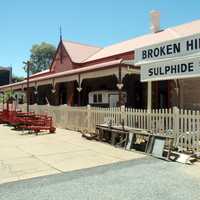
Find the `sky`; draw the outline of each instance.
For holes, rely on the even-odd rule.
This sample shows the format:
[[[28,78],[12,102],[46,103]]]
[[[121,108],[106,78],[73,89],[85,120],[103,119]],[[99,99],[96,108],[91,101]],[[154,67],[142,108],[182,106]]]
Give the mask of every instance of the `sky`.
[[[37,44],[43,42],[47,42],[57,46],[59,41],[59,27],[61,24],[63,39],[88,44],[96,45],[102,47],[129,39],[150,32],[150,25],[149,12],[152,10],[159,10],[161,15],[161,28],[166,28],[189,22],[193,20],[200,19],[200,0],[70,0],[0,0],[0,66],[12,66],[14,74],[18,76],[25,76],[22,62],[27,60],[30,55],[30,50],[33,44]]]

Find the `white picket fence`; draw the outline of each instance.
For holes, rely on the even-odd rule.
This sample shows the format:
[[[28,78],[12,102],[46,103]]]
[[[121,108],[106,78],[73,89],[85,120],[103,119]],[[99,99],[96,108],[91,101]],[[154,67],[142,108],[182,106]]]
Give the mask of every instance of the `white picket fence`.
[[[87,130],[94,133],[96,124],[100,124],[104,122],[106,118],[112,119],[112,124],[116,125],[121,123],[122,120],[124,120],[124,125],[135,128],[140,128],[150,130],[154,133],[166,134],[170,134],[175,136],[175,141],[174,145],[181,150],[190,150],[194,152],[200,152],[200,111],[194,111],[178,109],[177,108],[169,109],[152,110],[152,112],[148,112],[147,110],[135,109],[122,107],[114,108],[107,108],[89,107],[91,106],[83,107],[72,107],[64,105],[58,106],[36,105],[32,105],[30,110],[40,114],[44,113],[52,116],[57,127],[65,128],[80,131]],[[26,105],[20,105],[21,109],[24,110],[26,109]]]

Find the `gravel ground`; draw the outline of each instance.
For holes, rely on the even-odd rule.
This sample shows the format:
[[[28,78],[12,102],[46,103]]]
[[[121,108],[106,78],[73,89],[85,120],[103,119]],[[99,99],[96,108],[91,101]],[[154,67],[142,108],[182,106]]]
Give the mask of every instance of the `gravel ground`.
[[[189,166],[172,162],[165,161],[149,157],[145,158],[108,165],[82,170],[53,175],[21,181],[4,184],[0,185],[0,200],[51,200],[86,200],[105,200],[109,199],[118,200],[135,200],[133,199],[150,200],[200,200],[200,167],[196,168],[193,166]]]

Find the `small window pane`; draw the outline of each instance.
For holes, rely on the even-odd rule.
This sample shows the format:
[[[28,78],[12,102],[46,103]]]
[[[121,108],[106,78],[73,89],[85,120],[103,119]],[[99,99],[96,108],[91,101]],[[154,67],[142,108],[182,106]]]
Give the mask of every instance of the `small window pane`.
[[[95,93],[93,96],[93,102],[96,103],[97,103],[97,95]]]
[[[101,103],[102,101],[102,94],[98,94],[98,102]]]

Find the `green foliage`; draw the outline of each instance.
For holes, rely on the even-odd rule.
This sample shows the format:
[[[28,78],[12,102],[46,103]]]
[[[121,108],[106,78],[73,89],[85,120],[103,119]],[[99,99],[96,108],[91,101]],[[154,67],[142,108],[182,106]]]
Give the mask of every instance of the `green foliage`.
[[[1,93],[0,96],[0,104],[3,103],[3,97]]]
[[[12,96],[13,98],[13,92],[11,91],[8,91],[4,92],[4,103],[8,101],[7,100],[11,98]],[[0,99],[0,103],[3,103],[3,96],[1,92]]]
[[[20,82],[24,80],[24,77],[20,77],[15,75],[12,76],[12,81],[13,83]]]
[[[52,45],[48,43],[42,42],[41,44],[37,44],[33,45],[30,51],[31,51],[30,59],[29,60],[32,64],[30,68],[30,73],[33,74],[39,72],[40,72],[49,68],[54,56],[55,52],[56,52],[56,48]],[[24,66],[24,68],[26,72],[26,68]]]

